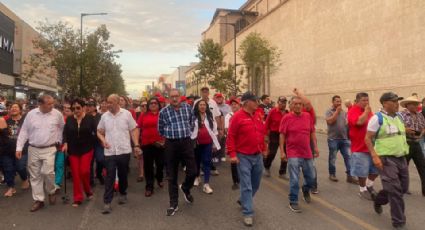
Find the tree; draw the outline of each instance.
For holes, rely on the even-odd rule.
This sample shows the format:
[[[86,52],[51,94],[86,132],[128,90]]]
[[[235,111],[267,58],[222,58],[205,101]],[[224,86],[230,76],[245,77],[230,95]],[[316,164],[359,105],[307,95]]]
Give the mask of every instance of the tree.
[[[227,95],[236,94],[241,91],[240,83],[241,83],[240,78],[236,80],[237,84],[235,90],[235,81],[233,73],[234,73],[234,66],[230,65],[226,66],[223,61],[225,56],[223,52],[223,49],[219,43],[215,43],[212,39],[206,39],[198,45],[198,54],[195,56],[199,58],[199,62],[196,73],[197,80],[204,85],[208,84],[212,87],[221,92]]]
[[[126,94],[125,90],[124,81],[121,75],[122,71],[120,65],[116,63],[115,59],[120,50],[114,50],[114,45],[109,43],[109,32],[105,25],[100,26],[92,33],[83,35],[83,39],[82,54],[80,51],[81,48],[79,31],[75,29],[67,23],[61,22],[54,24],[45,21],[39,23],[37,29],[41,35],[33,41],[35,47],[39,52],[32,54],[26,63],[29,67],[24,74],[27,78],[48,75],[49,67],[53,67],[57,71],[58,83],[63,89],[65,93],[69,95],[82,97],[96,95],[104,97],[111,93]],[[80,75],[81,64],[83,64],[83,70],[84,74],[83,83],[83,95],[79,95]]]
[[[249,89],[253,91],[254,94],[266,93],[266,81],[270,86],[270,76],[277,68],[280,64],[280,52],[276,46],[272,46],[269,41],[261,36],[261,34],[255,32],[251,32],[243,41],[240,46],[238,50],[238,54],[241,58],[245,65],[246,71],[247,69],[247,74]]]

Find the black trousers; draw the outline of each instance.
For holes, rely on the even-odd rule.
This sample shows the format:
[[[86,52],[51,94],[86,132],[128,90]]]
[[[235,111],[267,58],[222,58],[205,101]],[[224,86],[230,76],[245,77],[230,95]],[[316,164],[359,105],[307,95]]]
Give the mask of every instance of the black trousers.
[[[189,138],[182,139],[166,139],[165,144],[165,158],[167,163],[168,182],[168,186],[170,202],[170,207],[176,207],[178,204],[179,191],[178,190],[178,181],[179,163],[184,161],[186,166],[186,176],[184,181],[182,185],[182,190],[186,192],[186,193],[190,193],[190,190],[193,186],[194,181],[196,177],[196,172],[197,170],[192,140]]]
[[[380,173],[383,189],[378,194],[375,200],[375,204],[384,205],[390,203],[391,212],[391,216],[393,225],[404,225],[406,222],[406,218],[404,213],[405,207],[403,195],[408,189],[409,180],[408,167],[405,157],[380,157],[383,164],[383,169]]]
[[[264,164],[264,168],[268,170],[271,167],[272,163],[276,156],[278,148],[279,148],[279,132],[270,132],[269,139],[269,143],[268,147],[269,153],[263,160]],[[287,162],[282,160],[281,161],[281,162],[279,170],[279,174],[281,175],[286,174],[287,168]]]
[[[162,182],[164,177],[163,173],[164,165],[164,149],[160,147],[158,147],[154,145],[145,145],[147,146],[142,146],[143,154],[144,166],[144,170],[146,181],[146,190],[153,191],[154,187],[154,180],[156,179],[158,183]]]
[[[409,165],[411,159],[412,160],[416,166],[421,182],[422,194],[425,195],[425,158],[420,145],[419,142],[412,142],[408,141],[409,147],[409,153],[406,158]]]
[[[128,174],[130,157],[130,153],[126,154],[111,156],[105,156],[105,162],[106,174],[105,183],[104,204],[108,204],[112,202],[114,190],[114,184],[116,176],[118,170],[119,190],[121,195],[127,195],[128,179]]]
[[[232,180],[234,184],[239,184],[240,182],[239,176],[237,168],[237,163],[231,163],[231,170]]]

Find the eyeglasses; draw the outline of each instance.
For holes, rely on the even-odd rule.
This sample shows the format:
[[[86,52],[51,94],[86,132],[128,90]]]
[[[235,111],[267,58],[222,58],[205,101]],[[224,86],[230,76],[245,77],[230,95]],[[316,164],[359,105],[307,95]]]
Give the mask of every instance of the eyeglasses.
[[[147,104],[142,104],[141,107],[147,107]]]
[[[149,104],[154,105],[158,105],[158,103],[156,102],[152,102]]]

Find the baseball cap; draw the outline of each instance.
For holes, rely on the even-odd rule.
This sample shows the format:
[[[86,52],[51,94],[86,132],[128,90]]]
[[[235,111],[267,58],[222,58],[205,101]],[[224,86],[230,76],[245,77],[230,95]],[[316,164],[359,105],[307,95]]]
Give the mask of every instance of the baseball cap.
[[[241,100],[243,102],[248,100],[253,101],[257,101],[258,99],[258,97],[251,92],[249,91],[247,92],[246,92],[242,95]]]
[[[380,98],[380,102],[381,104],[386,101],[399,101],[405,99],[402,97],[400,97],[396,94],[392,92],[387,92],[383,94]]]
[[[224,97],[223,94],[219,93],[217,93],[213,96],[217,98],[220,97]]]

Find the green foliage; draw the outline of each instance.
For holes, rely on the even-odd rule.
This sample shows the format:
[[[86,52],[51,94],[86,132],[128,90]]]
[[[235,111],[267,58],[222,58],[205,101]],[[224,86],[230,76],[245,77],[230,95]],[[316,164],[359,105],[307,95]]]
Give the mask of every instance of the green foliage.
[[[61,22],[54,24],[45,21],[40,23],[37,28],[40,33],[40,37],[32,42],[41,52],[32,55],[27,63],[30,67],[25,74],[26,77],[36,77],[39,75],[47,75],[48,66],[56,69],[58,77],[58,83],[63,89],[66,94],[73,96],[91,96],[95,95],[104,97],[111,93],[126,94],[125,90],[124,81],[121,75],[122,71],[120,65],[116,63],[115,59],[120,50],[114,50],[114,45],[109,43],[109,32],[105,25],[100,26],[92,33],[83,35],[82,52],[80,52],[80,32],[68,24]],[[79,94],[80,74],[80,69],[81,63],[83,66],[83,95]]]

